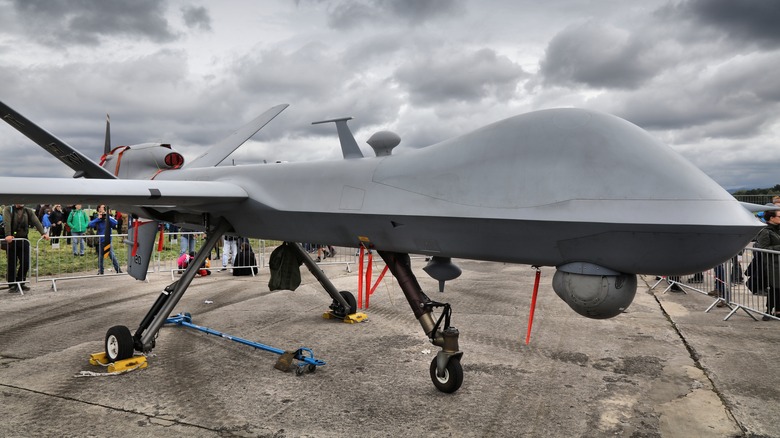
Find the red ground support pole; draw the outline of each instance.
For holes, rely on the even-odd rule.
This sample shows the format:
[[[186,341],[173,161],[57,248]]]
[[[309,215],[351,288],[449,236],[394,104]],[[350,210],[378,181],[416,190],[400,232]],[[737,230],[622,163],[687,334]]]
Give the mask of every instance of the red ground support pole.
[[[376,289],[386,273],[388,272],[389,267],[386,265],[384,269],[382,271],[376,282],[375,282],[368,293],[370,295],[374,293],[375,289]]]
[[[540,280],[540,276],[541,272],[537,266],[536,273],[531,305],[528,326],[525,342],[526,346],[529,344],[532,326],[536,302]]]
[[[370,294],[369,290],[371,286],[372,274],[373,259],[373,255],[371,251],[369,251],[368,256],[368,262],[366,270],[366,274],[365,285],[366,285],[365,292],[366,290],[365,297],[365,309],[368,309],[369,305],[369,298]]]
[[[164,225],[161,223],[159,226],[159,238],[157,252],[162,252],[164,248]]]
[[[359,271],[358,276],[358,290],[357,305],[358,309],[363,309],[362,301],[363,281],[363,265],[364,247],[360,244],[359,251],[359,258],[358,267]]]

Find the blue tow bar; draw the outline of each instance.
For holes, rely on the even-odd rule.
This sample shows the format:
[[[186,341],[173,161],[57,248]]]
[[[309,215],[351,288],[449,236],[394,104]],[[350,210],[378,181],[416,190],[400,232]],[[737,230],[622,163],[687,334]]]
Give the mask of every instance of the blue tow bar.
[[[200,326],[192,323],[192,316],[188,313],[180,313],[174,317],[170,317],[166,319],[166,324],[175,324],[190,328],[233,341],[258,349],[274,353],[281,356],[286,355],[286,351],[263,344],[232,336],[226,334],[209,328]],[[314,358],[311,348],[302,347],[293,353],[292,358],[307,365],[298,364],[297,374],[303,373],[305,366],[307,371],[312,372],[317,368],[314,367],[325,365],[324,361]]]

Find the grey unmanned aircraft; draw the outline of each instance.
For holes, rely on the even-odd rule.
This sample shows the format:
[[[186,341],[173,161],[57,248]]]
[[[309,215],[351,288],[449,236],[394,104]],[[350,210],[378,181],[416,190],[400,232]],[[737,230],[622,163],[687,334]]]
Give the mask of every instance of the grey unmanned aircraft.
[[[379,131],[367,141],[377,156],[364,157],[347,125],[348,118],[325,121],[336,124],[344,159],[328,161],[219,166],[224,159],[288,106],[273,107],[189,163],[167,143],[108,148],[99,165],[0,101],[0,117],[77,172],[74,179],[17,178],[0,177],[0,202],[110,204],[113,208],[132,213],[138,219],[131,238],[128,274],[144,279],[159,220],[207,231],[209,237],[189,269],[160,295],[133,335],[126,326],[111,327],[106,336],[106,354],[114,360],[153,350],[156,334],[187,288],[204,258],[223,233],[290,242],[305,242],[354,247],[362,244],[377,251],[397,280],[423,330],[433,344],[441,348],[429,367],[433,383],[441,392],[456,392],[463,379],[457,329],[450,325],[450,305],[433,301],[423,292],[411,268],[409,252],[433,257],[426,271],[441,282],[458,276],[451,257],[554,267],[553,290],[577,313],[592,318],[610,318],[624,311],[632,301],[637,287],[637,274],[681,275],[705,270],[735,256],[755,235],[763,225],[731,196],[686,159],[636,126],[615,116],[581,109],[551,109],[515,116],[425,148],[391,154],[401,138],[391,132]],[[339,315],[355,312],[355,300],[351,293],[337,290],[296,243],[305,263],[332,297],[331,309]]]

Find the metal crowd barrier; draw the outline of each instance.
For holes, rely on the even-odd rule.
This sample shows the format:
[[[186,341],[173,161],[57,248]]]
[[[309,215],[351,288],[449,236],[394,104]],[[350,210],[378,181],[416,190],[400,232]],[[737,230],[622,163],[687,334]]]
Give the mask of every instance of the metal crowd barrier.
[[[715,307],[728,307],[730,311],[723,320],[727,320],[736,313],[741,310],[755,320],[756,314],[769,319],[780,319],[774,312],[780,312],[780,302],[774,302],[774,310],[767,307],[770,294],[774,293],[780,296],[780,291],[773,290],[771,275],[777,276],[775,284],[780,284],[780,270],[771,266],[780,267],[780,252],[756,248],[749,246],[733,258],[709,270],[685,276],[668,276],[658,279],[651,289],[663,285],[665,293],[674,291],[687,293],[692,292],[704,294],[712,297],[713,301],[705,311],[709,312]]]
[[[235,261],[235,254],[232,255],[231,260],[227,260],[227,265],[222,266],[224,251],[224,238],[217,246],[217,248],[212,249],[211,257],[209,257],[209,267],[201,268],[210,271],[230,270],[235,269],[234,263]],[[238,268],[246,268],[250,269],[251,276],[255,277],[260,274],[254,272],[254,268],[259,269],[264,266],[264,262],[265,258],[264,251],[266,244],[265,240],[253,239],[247,239],[255,255],[256,264],[247,266],[241,266]],[[186,270],[178,267],[178,257],[174,265],[170,270],[172,280],[176,279],[174,275],[183,273]],[[205,233],[183,233],[186,234],[195,234],[197,238],[202,239]],[[237,246],[237,252],[241,248]],[[251,243],[256,241],[256,245]]]
[[[30,252],[36,258],[31,265],[30,276],[34,276],[37,282],[52,281],[52,288],[56,291],[58,281],[104,276],[98,274],[99,235],[93,235],[76,236],[72,235],[53,237],[48,242],[40,238]],[[181,249],[181,240],[183,236],[196,239],[196,250],[198,250],[203,241],[204,232],[165,232],[152,254],[148,272],[170,272],[172,277],[178,269],[178,259]],[[126,242],[128,234],[112,234],[113,250],[121,269],[126,268],[128,248]],[[221,254],[221,247],[219,251],[212,250],[212,255],[219,252],[220,258],[212,257],[212,270],[222,269]],[[104,259],[104,275],[120,275],[114,271],[110,259]],[[258,260],[262,260],[263,254],[257,251],[263,243],[258,240],[249,240]],[[74,252],[73,239],[84,239],[84,255],[81,256],[81,243],[77,244]],[[260,262],[253,267],[261,267]],[[232,266],[232,260],[227,263]]]
[[[99,242],[100,236],[92,234],[80,236],[72,236],[72,235],[53,237],[48,241],[40,238],[37,242],[35,248],[36,259],[33,268],[36,282],[51,281],[53,290],[57,291],[57,281],[81,278],[99,277],[98,272]],[[127,252],[127,246],[123,243],[128,234],[112,234],[112,240],[113,250],[121,269],[126,268]],[[104,275],[120,275],[113,271],[113,265],[110,259],[104,259]],[[81,256],[82,242],[84,252]]]
[[[316,262],[321,266],[328,265],[337,265],[344,264],[346,272],[352,272],[352,266],[356,265],[358,256],[358,249],[352,247],[330,246],[321,246],[322,251],[320,251],[317,245],[302,243],[303,247],[315,261],[320,253],[320,260]],[[261,241],[261,252],[263,261],[258,263],[265,268],[270,258],[271,254],[279,245],[268,245],[266,241]]]
[[[254,273],[254,268],[259,269],[264,266],[265,255],[264,252],[266,241],[259,239],[246,239],[249,243],[256,260],[256,264],[249,266],[242,266],[239,268],[250,268],[253,277],[260,275]],[[227,264],[223,267],[222,263],[224,258],[224,238],[222,239],[215,249],[212,249],[212,256],[216,253],[220,257],[211,257],[210,268],[205,268],[211,271],[216,271],[224,269],[233,269],[236,254],[231,255],[231,260],[227,260]],[[240,251],[240,243],[237,243],[236,251]],[[183,272],[177,265],[175,271]]]
[[[651,288],[664,287],[664,294],[671,291],[692,292],[712,296],[713,302],[705,311],[710,312],[714,307],[728,307],[730,311],[724,320],[728,319],[741,310],[755,320],[755,315],[773,319],[780,319],[774,312],[780,312],[780,295],[774,309],[767,309],[769,294],[776,292],[771,287],[770,275],[779,276],[775,284],[780,284],[780,269],[766,271],[767,266],[780,266],[780,252],[754,248],[750,245],[738,255],[722,264],[703,272],[685,276],[662,276]],[[30,250],[31,268],[25,284],[34,276],[37,282],[50,281],[56,292],[56,282],[69,279],[97,277],[99,235],[85,235],[84,256],[74,255],[72,243],[73,236],[52,237],[50,241],[40,239]],[[169,272],[173,279],[175,272],[181,272],[177,263],[180,252],[180,239],[184,235],[198,239],[197,250],[203,240],[204,233],[184,232],[163,233],[160,251],[154,251],[148,272]],[[358,249],[351,247],[331,247],[329,256],[317,262],[321,265],[345,265],[346,272],[352,272],[352,266],[358,266]],[[270,254],[279,244],[263,240],[249,240],[257,260],[257,265],[248,267],[267,268]],[[113,234],[112,239],[115,254],[122,268],[126,267],[127,247],[125,240],[128,234]],[[221,257],[211,257],[211,271],[222,269]],[[119,275],[113,272],[111,260],[104,260],[104,272],[108,275]],[[0,256],[0,272],[7,272],[7,253]],[[317,246],[303,244],[316,260]],[[220,247],[212,250],[212,256],[216,254],[222,255],[224,248]],[[373,260],[376,265],[382,263],[381,257],[375,254]],[[750,263],[759,258],[760,263]],[[80,246],[75,252],[80,254]],[[10,285],[7,281],[0,284]]]
[[[51,281],[53,290],[57,291],[57,282],[68,280],[120,275],[114,271],[110,259],[104,259],[104,274],[98,274],[98,256],[100,235],[86,234],[82,236],[68,235],[53,237],[48,241],[40,238],[31,249],[31,264],[30,277],[34,276],[36,282]],[[196,250],[200,249],[205,233],[200,232],[164,232],[160,246],[153,251],[148,270],[149,273],[169,272],[172,278],[183,270],[178,268],[178,260],[181,250],[181,240],[184,236],[197,239]],[[358,265],[358,249],[353,247],[332,247],[327,248],[327,256],[323,253],[318,265],[344,265],[347,272],[352,272],[352,267]],[[258,264],[247,268],[268,268],[268,259],[278,243],[257,239],[249,239]],[[113,250],[121,269],[125,269],[127,262],[127,234],[112,234]],[[221,242],[217,248],[212,249],[210,271],[223,270],[222,261],[224,249]],[[318,251],[316,246],[308,244],[308,250],[311,256],[316,259]],[[77,243],[74,251],[73,241],[78,239],[83,240],[84,256],[81,255],[81,244]],[[384,263],[376,253],[373,259],[375,264]],[[225,268],[232,269],[232,259]]]

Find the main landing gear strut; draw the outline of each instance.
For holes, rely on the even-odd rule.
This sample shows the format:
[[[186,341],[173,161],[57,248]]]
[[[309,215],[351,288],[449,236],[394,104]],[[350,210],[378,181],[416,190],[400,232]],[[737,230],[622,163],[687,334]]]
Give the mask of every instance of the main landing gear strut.
[[[415,315],[432,344],[442,348],[431,362],[430,369],[430,376],[435,387],[440,391],[447,393],[453,393],[459,389],[463,381],[463,371],[460,362],[463,352],[459,351],[458,341],[459,333],[455,327],[450,326],[451,308],[449,304],[432,301],[425,295],[411,269],[410,258],[408,254],[382,251],[377,251],[397,280]],[[442,312],[438,319],[434,320],[433,313],[433,308],[442,308]]]
[[[377,251],[397,280],[415,315],[433,344],[442,348],[430,364],[430,375],[435,388],[446,393],[453,393],[459,389],[463,381],[463,372],[460,360],[463,354],[459,349],[458,343],[459,331],[454,327],[450,326],[451,308],[449,304],[432,301],[425,295],[411,269],[409,254],[381,251]],[[356,311],[356,300],[350,292],[337,290],[324,273],[298,243],[286,243],[295,249],[306,266],[333,299],[330,309],[333,315],[340,318]],[[442,312],[438,319],[434,319],[433,312],[434,308],[441,308]]]
[[[114,362],[132,357],[135,350],[146,353],[151,351],[155,345],[155,339],[159,330],[173,310],[194,278],[199,268],[210,254],[211,250],[226,231],[230,228],[230,224],[222,218],[214,229],[209,229],[208,238],[196,255],[195,259],[190,262],[187,268],[183,273],[181,278],[167,286],[161,293],[133,335],[126,326],[115,326],[110,328],[106,335],[104,344],[106,356],[109,362]]]
[[[339,291],[330,281],[325,274],[299,243],[289,242],[284,242],[297,253],[299,258],[311,273],[323,287],[333,300],[330,306],[330,314],[339,319],[343,319],[348,317],[348,315],[353,315],[357,310],[357,302],[353,294],[347,291]]]

